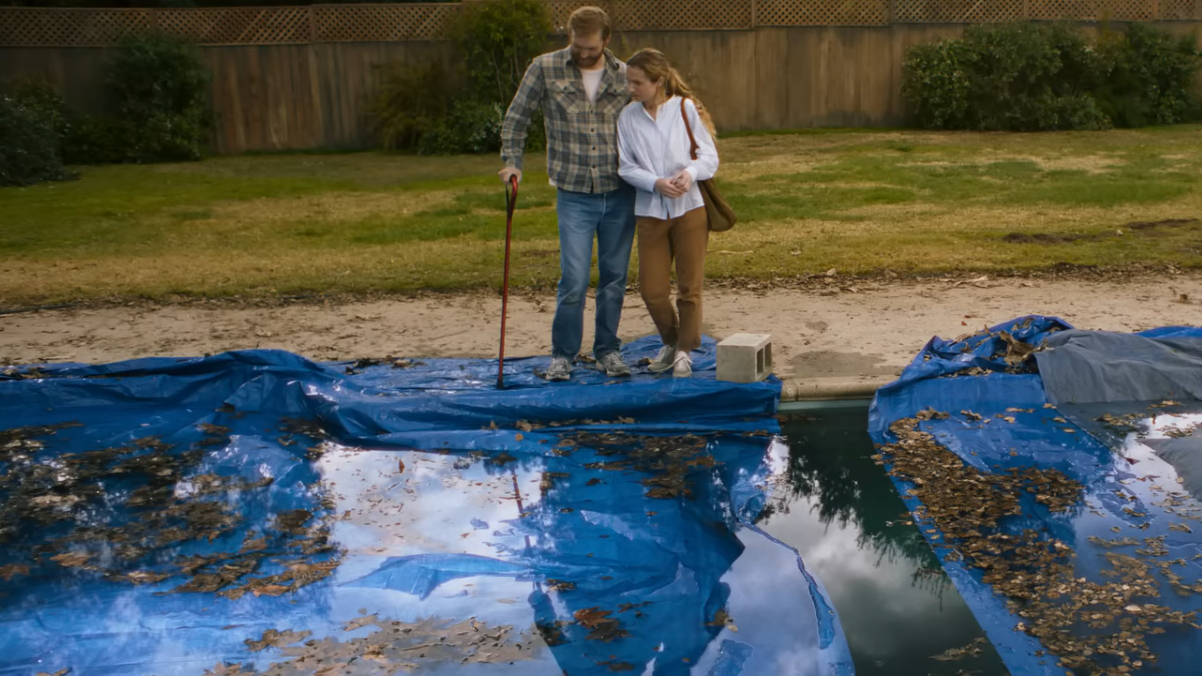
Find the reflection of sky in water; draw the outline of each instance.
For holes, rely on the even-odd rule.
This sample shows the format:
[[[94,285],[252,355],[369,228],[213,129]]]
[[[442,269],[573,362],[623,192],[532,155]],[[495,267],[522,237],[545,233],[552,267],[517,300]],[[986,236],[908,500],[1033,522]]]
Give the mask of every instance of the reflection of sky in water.
[[[332,615],[348,620],[360,615],[360,609],[384,618],[413,622],[426,617],[462,619],[471,617],[493,625],[511,625],[516,632],[525,632],[538,659],[511,667],[507,665],[471,665],[472,673],[562,674],[540,637],[532,634],[535,616],[528,602],[533,583],[511,576],[469,576],[442,582],[420,603],[412,594],[388,589],[355,587],[355,581],[371,573],[390,558],[428,554],[468,554],[483,557],[496,556],[494,531],[510,529],[502,522],[519,517],[512,476],[517,475],[518,485],[537,496],[541,473],[514,465],[512,472],[488,474],[483,463],[458,456],[382,450],[358,450],[332,445],[318,464],[336,502],[339,518],[332,530],[333,539],[347,548],[347,555],[336,574],[336,593],[332,601]],[[460,665],[423,665],[421,673],[457,673],[466,669]],[[481,522],[489,524],[486,530],[477,527]]]
[[[625,602],[649,601],[643,620],[615,612],[632,636],[610,644],[587,641],[572,644],[522,665],[517,674],[614,673],[601,660],[607,653],[616,662],[625,659],[636,674],[830,674],[815,640],[814,612],[808,580],[799,571],[796,553],[749,528],[737,531],[742,550],[724,571],[704,568],[722,561],[705,552],[688,553],[710,540],[687,529],[703,525],[708,511],[732,509],[723,481],[746,483],[742,494],[763,481],[763,445],[742,443],[740,459],[729,467],[727,479],[720,480],[716,470],[694,502],[645,499],[638,472],[572,471],[544,496],[546,462],[536,459],[497,468],[466,456],[331,447],[319,466],[338,504],[333,536],[349,550],[338,574],[331,615],[352,618],[362,609],[400,620],[431,616],[477,619],[528,630],[538,620],[572,620],[575,612],[592,606],[613,610]],[[381,578],[380,570],[403,556],[470,555],[468,566],[485,559],[520,564],[521,569],[443,580],[425,598],[393,589],[357,586]],[[712,630],[693,660],[675,661],[664,658],[692,644],[697,626],[712,621],[720,602],[707,580],[718,573],[733,624]],[[556,591],[546,582],[550,577],[597,570],[575,590]],[[520,520],[514,481],[530,519]],[[582,661],[564,656],[584,650],[599,656]],[[554,460],[557,471],[588,459]],[[596,489],[585,486],[590,475],[603,481]],[[667,530],[662,536],[655,533],[657,518]],[[616,495],[631,495],[626,501],[612,502]],[[676,569],[657,569],[669,560]],[[584,558],[595,550],[598,559]],[[396,575],[386,583],[396,587]]]
[[[797,548],[811,573],[821,581],[832,598],[854,657],[857,675],[896,676],[954,675],[961,669],[987,676],[1007,673],[991,648],[978,658],[943,663],[929,659],[949,649],[962,647],[984,635],[967,605],[947,580],[913,525],[906,525],[905,507],[882,468],[872,461],[873,450],[863,411],[826,413],[816,420],[786,418],[781,426],[791,446],[774,459],[774,471],[787,480],[777,491],[788,497],[787,505],[760,523],[768,533]]]
[[[344,642],[373,630],[343,631],[343,624],[366,614],[410,623],[430,618],[510,626],[532,659],[511,664],[423,663],[417,673],[610,674],[609,658],[630,663],[634,673],[696,675],[775,674],[805,676],[834,673],[826,663],[840,646],[819,650],[812,590],[794,552],[734,519],[748,501],[757,505],[767,472],[764,439],[731,435],[708,442],[715,466],[703,463],[687,470],[693,498],[648,499],[643,472],[587,469],[588,462],[618,459],[581,450],[569,457],[527,457],[499,468],[478,457],[326,446],[326,453],[310,466],[301,447],[280,448],[272,437],[236,433],[226,446],[209,450],[208,461],[252,480],[270,474],[277,481],[261,491],[231,496],[257,525],[286,509],[315,509],[318,474],[332,504],[331,537],[346,553],[332,577],[279,597],[247,595],[235,601],[209,593],[157,595],[181,583],[180,577],[137,588],[54,567],[54,583],[41,586],[26,609],[7,608],[0,645],[18,660],[0,668],[4,676],[71,667],[79,676],[198,676],[219,661],[249,662],[261,670],[288,657],[276,648],[249,654],[243,642],[271,629],[313,632],[311,639],[333,638]],[[535,621],[571,621],[577,612],[594,606],[613,611],[632,635],[610,643],[585,639],[586,629],[565,625],[571,643],[551,650],[533,631]],[[214,551],[236,551],[246,535],[242,532],[207,546]],[[578,589],[558,591],[549,581],[556,576],[574,581]],[[647,601],[639,617],[620,606]],[[187,495],[196,485],[182,480],[177,492]],[[730,612],[731,624],[715,620],[720,609]],[[265,422],[248,417],[240,424],[264,428]],[[778,470],[786,467],[778,452],[769,464]],[[547,484],[544,471],[567,473]],[[277,571],[269,561],[253,577]],[[521,518],[515,483],[528,517]],[[64,643],[71,649],[44,648],[52,643]]]
[[[1104,429],[1099,437],[1108,441],[1116,451],[1111,470],[1102,481],[1090,484],[1085,505],[1073,522],[1078,556],[1075,562],[1077,572],[1094,580],[1109,582],[1117,578],[1102,576],[1101,571],[1115,568],[1104,558],[1107,552],[1134,557],[1145,563],[1180,560],[1183,565],[1174,565],[1171,569],[1189,585],[1202,579],[1202,567],[1195,557],[1202,553],[1202,505],[1187,492],[1184,479],[1175,467],[1160,456],[1154,446],[1175,437],[1169,432],[1188,430],[1202,423],[1202,414],[1158,411],[1145,404],[1120,403],[1103,405],[1117,418],[1134,412],[1132,423],[1138,430],[1119,435]],[[1169,626],[1166,634],[1147,637],[1151,650],[1160,655],[1159,673],[1183,673],[1181,665],[1196,664],[1202,657],[1202,642],[1194,628]],[[1134,604],[1149,603],[1184,611],[1202,611],[1198,596],[1176,594],[1160,573],[1152,573],[1160,583],[1160,595],[1154,598],[1136,597]],[[1162,556],[1141,555],[1136,550],[1152,551],[1149,540],[1162,537],[1166,554]],[[1105,547],[1094,544],[1098,539],[1110,542],[1132,540],[1139,544]],[[1089,408],[1090,414],[1082,422],[1093,429],[1103,423],[1095,419],[1097,412]],[[1147,668],[1132,673],[1155,673]]]
[[[482,462],[456,456],[394,451],[337,449],[321,459],[321,470],[338,502],[338,514],[346,516],[334,526],[335,540],[352,544],[352,554],[385,557],[427,553],[453,552],[487,556],[495,555],[493,532],[511,529],[503,522],[520,517],[514,490],[514,476],[521,493],[537,500],[541,475],[537,465],[517,466],[490,475]],[[404,472],[398,472],[399,462],[405,462]]]

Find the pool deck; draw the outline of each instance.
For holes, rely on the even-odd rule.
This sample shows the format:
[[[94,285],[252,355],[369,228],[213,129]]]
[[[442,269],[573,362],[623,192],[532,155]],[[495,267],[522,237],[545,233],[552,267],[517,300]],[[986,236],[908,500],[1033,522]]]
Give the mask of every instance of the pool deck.
[[[933,335],[951,339],[1026,314],[1056,315],[1077,327],[1128,332],[1160,326],[1198,324],[1202,293],[1202,273],[1159,273],[1125,281],[1093,281],[1078,279],[999,279],[967,276],[882,283],[833,279],[818,289],[763,287],[706,290],[704,332],[719,339],[741,332],[773,335],[775,372],[783,380],[782,401],[864,398],[896,378]],[[195,301],[177,304],[133,303],[93,305],[4,315],[0,325],[0,365],[42,362],[104,363],[147,356],[193,356],[239,349],[270,348],[287,350],[320,361],[391,355],[407,357],[494,357],[497,352],[501,301],[496,294],[430,294],[415,298],[343,299],[304,299],[296,301]],[[512,357],[548,354],[555,300],[553,294],[520,292],[510,298],[505,355]],[[627,342],[655,331],[638,295],[631,293],[626,300],[619,336]],[[591,347],[593,308],[589,298],[583,346]]]
[[[893,381],[895,376],[851,377],[844,376],[806,379],[797,377],[782,377],[781,402],[831,400],[870,399],[877,389]]]

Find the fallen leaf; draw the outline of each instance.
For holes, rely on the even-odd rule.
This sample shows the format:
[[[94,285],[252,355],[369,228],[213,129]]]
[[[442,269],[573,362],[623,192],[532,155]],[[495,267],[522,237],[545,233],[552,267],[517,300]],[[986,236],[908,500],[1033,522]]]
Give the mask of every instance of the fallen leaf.
[[[13,564],[2,566],[0,566],[0,578],[2,578],[6,581],[10,581],[14,577],[18,575],[28,575],[30,570],[29,565]]]

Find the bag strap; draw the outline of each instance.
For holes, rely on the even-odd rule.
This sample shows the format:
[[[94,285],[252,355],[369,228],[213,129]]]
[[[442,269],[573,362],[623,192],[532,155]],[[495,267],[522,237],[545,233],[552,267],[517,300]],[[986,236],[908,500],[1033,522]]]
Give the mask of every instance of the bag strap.
[[[690,150],[691,160],[698,160],[697,151],[699,147],[697,143],[689,122],[685,105],[687,99],[683,97],[681,99],[681,110],[682,118],[686,127],[690,143]]]

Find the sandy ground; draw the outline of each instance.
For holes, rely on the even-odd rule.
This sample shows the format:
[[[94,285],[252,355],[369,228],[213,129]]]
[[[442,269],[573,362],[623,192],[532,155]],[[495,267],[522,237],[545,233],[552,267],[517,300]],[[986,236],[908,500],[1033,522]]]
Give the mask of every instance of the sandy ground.
[[[718,338],[738,332],[769,333],[773,335],[776,373],[787,380],[786,399],[804,390],[870,389],[894,378],[932,335],[951,338],[1025,314],[1057,315],[1080,328],[1126,331],[1202,322],[1202,275],[1167,275],[1126,282],[1000,280],[899,282],[839,290],[836,285],[824,290],[710,290],[705,300],[706,332]],[[107,362],[144,356],[187,356],[246,348],[279,348],[320,360],[386,356],[426,357],[455,356],[483,357],[496,355],[500,308],[498,296],[477,294],[325,304],[301,303],[260,307],[219,302],[175,305],[133,305],[40,311],[0,316],[0,362],[12,364],[45,361]],[[524,296],[510,299],[507,356],[548,354],[554,296]],[[628,296],[620,334],[627,340],[652,333],[652,324],[638,296]],[[586,319],[585,350],[591,345],[591,307]]]

